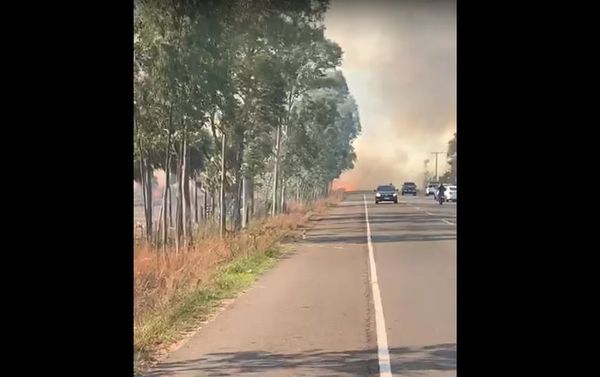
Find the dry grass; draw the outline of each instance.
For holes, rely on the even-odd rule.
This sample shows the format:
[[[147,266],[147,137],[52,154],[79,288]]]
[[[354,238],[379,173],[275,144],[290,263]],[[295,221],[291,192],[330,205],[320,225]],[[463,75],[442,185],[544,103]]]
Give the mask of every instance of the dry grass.
[[[193,246],[178,254],[171,250],[167,251],[168,259],[164,254],[143,245],[136,245],[134,252],[134,271],[135,277],[134,300],[134,343],[137,367],[151,360],[154,353],[180,338],[181,334],[205,318],[224,298],[231,297],[248,285],[261,273],[275,263],[278,256],[276,244],[289,237],[314,214],[322,212],[342,198],[343,192],[335,192],[332,196],[307,206],[294,204],[289,205],[287,214],[255,221],[244,231],[230,235],[225,241],[216,237],[214,225],[198,229]]]

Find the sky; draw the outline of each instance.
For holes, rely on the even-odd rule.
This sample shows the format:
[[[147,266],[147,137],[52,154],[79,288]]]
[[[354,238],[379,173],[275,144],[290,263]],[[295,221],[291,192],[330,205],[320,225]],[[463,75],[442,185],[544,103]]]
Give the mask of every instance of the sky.
[[[435,156],[430,152],[447,150],[447,144],[456,130],[456,1],[431,0],[365,1],[333,0],[325,18],[326,36],[339,44],[344,51],[342,68],[350,89],[358,104],[362,128],[362,133],[354,143],[358,158],[353,169],[345,173],[334,183],[334,187],[344,187],[348,189],[371,189],[379,184],[391,182],[398,185],[405,181],[415,181],[419,186],[423,183],[424,161],[430,158],[429,171],[434,172]],[[440,175],[448,169],[445,154],[438,157],[438,171]]]

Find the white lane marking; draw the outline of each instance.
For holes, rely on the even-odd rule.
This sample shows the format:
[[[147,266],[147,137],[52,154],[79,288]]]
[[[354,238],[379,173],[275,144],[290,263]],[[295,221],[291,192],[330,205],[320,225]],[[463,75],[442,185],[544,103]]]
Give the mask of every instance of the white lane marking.
[[[372,293],[375,308],[376,330],[377,336],[378,354],[380,377],[392,377],[389,352],[387,338],[382,302],[379,288],[376,268],[372,243],[371,240],[371,235],[366,197],[364,196],[365,215],[367,227],[367,236],[369,256]]]
[[[416,207],[417,210],[420,210],[420,207]]]
[[[441,219],[441,221],[442,221],[449,225],[455,225],[455,224],[444,219]]]
[[[431,216],[433,216],[433,214],[429,212],[427,212],[425,213]]]

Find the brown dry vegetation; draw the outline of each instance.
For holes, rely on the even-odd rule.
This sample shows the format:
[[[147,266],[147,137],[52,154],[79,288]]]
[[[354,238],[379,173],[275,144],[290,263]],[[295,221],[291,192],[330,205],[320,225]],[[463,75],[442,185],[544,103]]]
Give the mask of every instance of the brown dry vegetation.
[[[193,247],[176,254],[174,250],[168,250],[167,256],[145,245],[136,245],[134,252],[134,272],[135,276],[134,297],[134,344],[136,356],[136,367],[153,359],[153,354],[179,339],[181,335],[206,317],[223,299],[234,295],[250,283],[265,269],[271,266],[277,257],[276,246],[279,242],[298,237],[298,229],[306,224],[312,215],[322,212],[342,198],[343,192],[339,191],[333,193],[330,197],[308,205],[289,204],[288,213],[252,222],[247,229],[221,240],[210,224],[197,230]],[[244,274],[233,275],[240,272]]]

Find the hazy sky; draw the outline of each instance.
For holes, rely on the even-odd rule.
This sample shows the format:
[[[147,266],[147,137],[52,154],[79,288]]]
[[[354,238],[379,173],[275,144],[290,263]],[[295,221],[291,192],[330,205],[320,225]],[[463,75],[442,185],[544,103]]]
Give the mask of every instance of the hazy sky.
[[[434,170],[434,157],[430,151],[447,151],[447,143],[456,129],[456,10],[455,1],[361,1],[333,0],[332,5],[326,16],[326,35],[337,42],[344,52],[342,68],[351,91],[358,103],[362,126],[362,134],[354,143],[358,157],[354,170],[344,173],[335,185],[353,189],[360,188],[371,189],[378,184],[392,182],[397,185],[407,180],[415,181],[420,187],[423,180],[424,160],[430,158],[430,171]],[[440,175],[448,168],[444,155],[439,155],[439,171]]]

